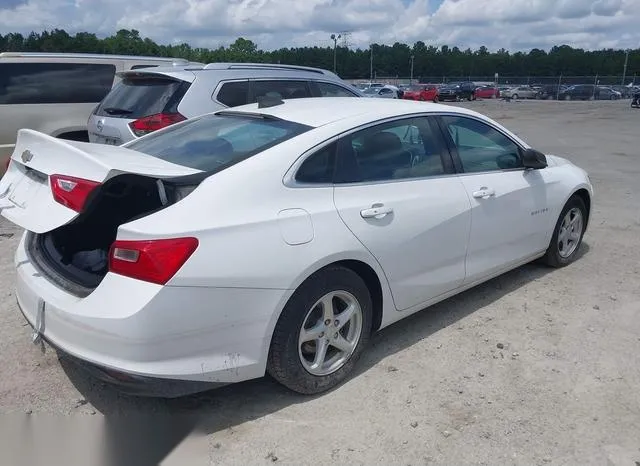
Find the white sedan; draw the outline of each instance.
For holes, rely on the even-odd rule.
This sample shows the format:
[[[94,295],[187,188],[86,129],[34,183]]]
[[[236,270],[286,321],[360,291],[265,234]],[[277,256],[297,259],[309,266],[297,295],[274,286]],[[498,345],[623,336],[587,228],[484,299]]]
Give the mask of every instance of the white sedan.
[[[421,102],[336,98],[263,102],[194,118],[118,147],[59,140],[31,130],[21,130],[8,171],[0,183],[0,206],[3,216],[26,230],[16,251],[17,303],[34,330],[34,340],[45,340],[100,376],[128,390],[151,395],[171,396],[269,375],[290,388],[305,395],[323,392],[347,379],[374,332],[430,305],[535,259],[560,268],[577,258],[592,206],[592,187],[586,172],[562,158],[539,153],[499,124],[471,110]]]

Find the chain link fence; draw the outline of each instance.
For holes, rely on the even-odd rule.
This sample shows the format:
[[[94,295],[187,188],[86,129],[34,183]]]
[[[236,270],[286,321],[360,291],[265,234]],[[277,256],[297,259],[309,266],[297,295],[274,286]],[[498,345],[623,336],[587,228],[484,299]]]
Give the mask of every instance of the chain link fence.
[[[623,76],[602,76],[598,75],[588,76],[564,76],[498,76],[497,81],[495,76],[415,76],[412,81],[410,77],[388,76],[376,76],[374,81],[394,85],[404,85],[412,83],[430,83],[437,84],[464,81],[472,81],[478,84],[493,83],[500,85],[536,85],[559,84],[569,85],[580,84],[595,84],[605,86],[640,85],[640,79],[634,75],[623,78]],[[361,79],[357,80],[347,80],[355,84],[361,83],[370,81],[367,79]]]

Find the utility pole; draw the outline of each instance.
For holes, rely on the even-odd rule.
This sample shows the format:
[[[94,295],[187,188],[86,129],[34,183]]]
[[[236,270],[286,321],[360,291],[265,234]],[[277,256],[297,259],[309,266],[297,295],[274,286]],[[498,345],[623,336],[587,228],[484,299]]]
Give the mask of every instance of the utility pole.
[[[625,60],[623,70],[622,84],[624,87],[626,75],[628,62],[629,52],[629,51],[627,48],[625,56]]]
[[[414,68],[414,56],[413,53],[410,57],[411,64],[410,77],[410,81],[409,85],[412,85]]]
[[[374,77],[373,70],[373,44],[370,44],[370,83],[373,82]]]
[[[333,72],[336,73],[337,63],[337,40],[341,38],[341,34],[335,35],[336,34],[331,34],[330,38],[334,41],[334,46],[333,67]]]

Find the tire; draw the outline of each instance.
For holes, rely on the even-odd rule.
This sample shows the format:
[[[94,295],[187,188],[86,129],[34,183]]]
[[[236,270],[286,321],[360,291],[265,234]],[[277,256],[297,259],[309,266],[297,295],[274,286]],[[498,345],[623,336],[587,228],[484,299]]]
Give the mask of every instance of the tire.
[[[456,95],[455,100],[457,102],[461,102],[462,99],[461,98],[459,95]]]
[[[571,100],[571,96],[569,95],[565,95],[564,98],[565,101],[569,101]]]
[[[330,266],[318,272],[304,282],[294,293],[284,308],[275,328],[270,347],[267,363],[267,372],[277,381],[295,392],[309,395],[322,393],[340,384],[348,378],[370,339],[372,325],[373,309],[370,293],[363,279],[352,270],[337,266]],[[343,350],[344,360],[339,365],[335,363],[327,368],[313,366],[309,358],[317,356],[317,347],[324,338],[327,354],[339,355],[338,349],[327,342],[339,340],[331,338],[330,334],[339,335],[344,343],[351,341],[355,346],[350,355]],[[357,316],[340,328],[335,326],[343,312],[329,314],[335,319],[327,326],[327,320],[320,300],[333,294],[337,295],[330,300],[333,309],[342,301],[343,305],[352,299],[360,307],[359,322]],[[316,333],[320,338],[301,342],[300,338],[303,328],[310,330],[309,324],[316,328]],[[356,332],[357,336],[348,337],[351,332]],[[357,309],[353,316],[359,315]]]
[[[519,98],[518,94],[513,94],[511,98],[514,100],[517,100]]]
[[[434,96],[433,103],[438,103],[439,101],[439,99],[437,95],[435,98]]]
[[[549,266],[557,268],[563,267],[571,263],[576,259],[581,246],[588,219],[588,213],[583,200],[579,197],[574,195],[569,200],[563,209],[556,223],[550,244],[545,254],[542,259],[542,262]],[[577,235],[572,245],[567,244],[562,247],[559,242],[560,235],[563,227],[571,216],[571,214],[577,215],[579,211],[581,218],[580,225],[573,225],[579,231],[574,231]],[[569,248],[563,253],[563,248]]]

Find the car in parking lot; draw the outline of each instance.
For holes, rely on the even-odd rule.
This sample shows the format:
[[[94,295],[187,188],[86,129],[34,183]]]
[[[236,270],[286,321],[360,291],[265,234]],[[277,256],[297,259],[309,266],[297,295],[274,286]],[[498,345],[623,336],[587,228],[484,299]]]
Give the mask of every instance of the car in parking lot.
[[[492,99],[500,97],[500,90],[496,86],[490,85],[481,86],[475,89],[475,94],[476,98],[487,99]]]
[[[364,90],[363,93],[364,96],[370,98],[396,99],[400,99],[400,93],[398,88],[390,85],[386,85],[382,87],[371,87]]]
[[[92,110],[119,80],[116,74],[125,70],[177,65],[189,65],[188,60],[165,57],[152,57],[98,54],[3,52],[0,56],[0,176],[4,172],[6,163],[14,147],[18,129],[31,128],[63,139],[88,141],[87,120]]]
[[[598,86],[597,91],[597,95],[599,100],[617,100],[622,98],[622,93],[611,88],[606,86]]]
[[[265,97],[257,104],[222,110],[181,122],[118,147],[65,141],[31,130],[21,130],[9,169],[0,183],[0,208],[3,216],[25,230],[15,255],[18,306],[39,338],[79,360],[101,378],[120,385],[125,391],[170,396],[263,376],[266,372],[294,391],[311,395],[330,389],[350,376],[372,333],[426,307],[537,258],[557,268],[576,260],[592,206],[592,186],[586,173],[568,160],[536,151],[502,125],[474,111],[436,104],[351,98],[282,100]]]
[[[429,101],[434,102],[438,102],[438,96],[439,94],[437,85],[423,84],[418,84],[408,87],[404,92],[402,98],[408,100]]]
[[[183,120],[221,109],[248,104],[266,96],[290,99],[309,97],[362,97],[360,92],[330,71],[308,67],[280,64],[226,63],[212,63],[205,65],[137,70],[120,74],[121,80],[93,111],[88,120],[89,140],[95,143],[119,145]]]
[[[544,100],[551,100],[556,99],[561,92],[565,90],[569,86],[558,84],[548,84],[544,85],[539,89],[537,98]]]
[[[459,82],[447,83],[439,88],[439,100],[448,101],[475,100],[476,96],[475,91],[477,87],[473,82],[466,81],[464,82]]]
[[[512,87],[501,92],[501,97],[515,99],[533,99],[537,96],[539,91],[529,86],[515,86],[517,87]]]
[[[558,100],[593,100],[599,98],[599,90],[597,86],[592,84],[579,84],[570,86],[562,90],[558,94]]]

